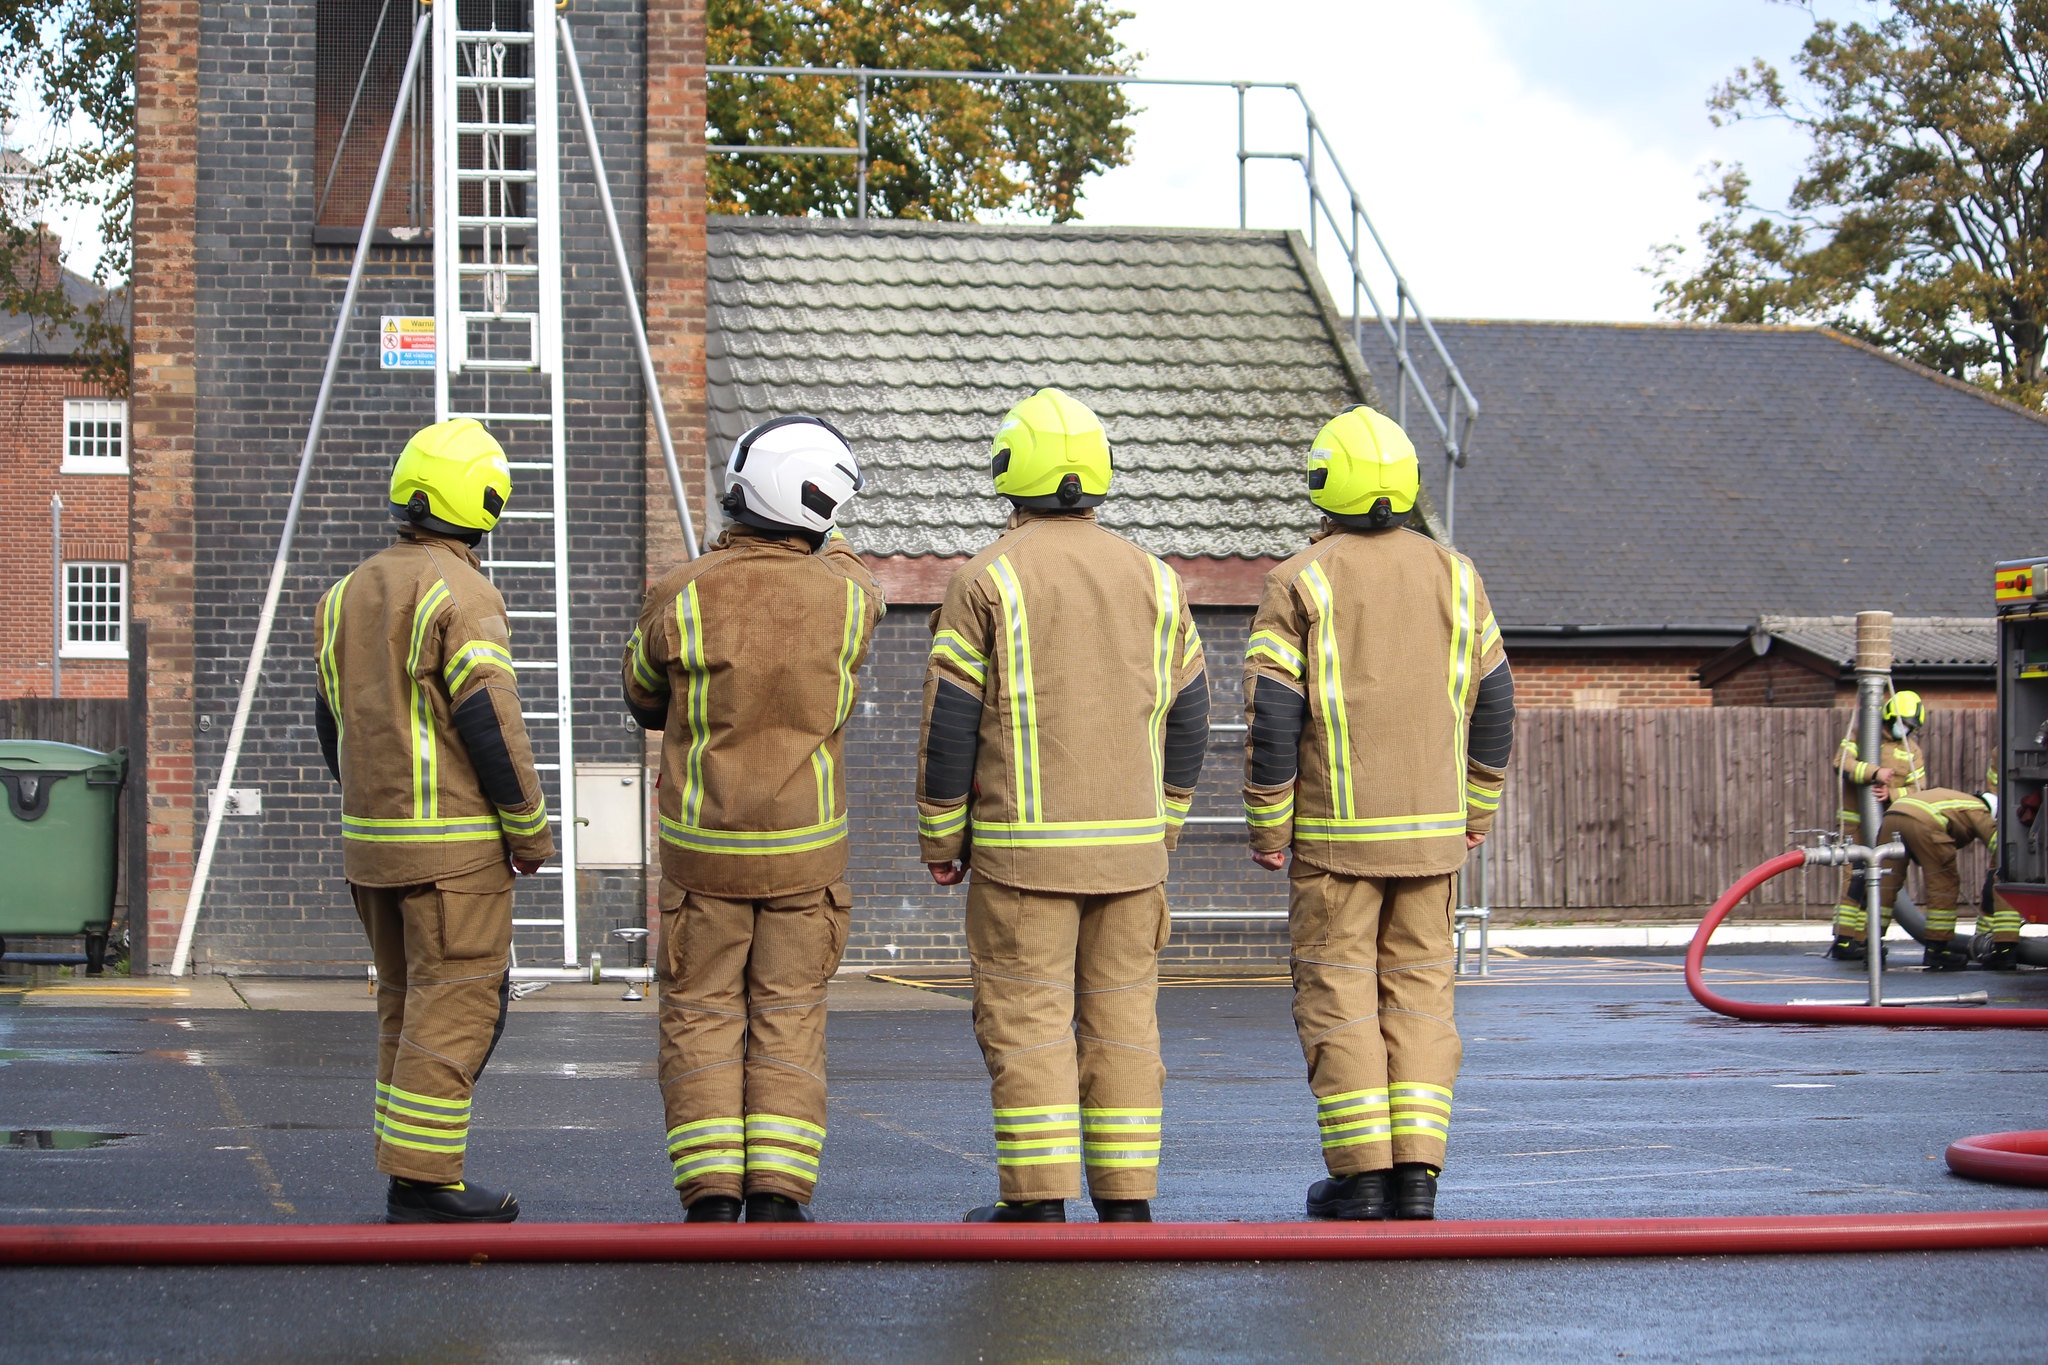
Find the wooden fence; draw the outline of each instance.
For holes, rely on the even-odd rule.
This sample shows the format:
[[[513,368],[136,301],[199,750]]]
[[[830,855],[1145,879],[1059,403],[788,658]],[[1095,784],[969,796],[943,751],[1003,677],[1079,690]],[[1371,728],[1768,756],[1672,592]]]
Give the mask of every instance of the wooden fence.
[[[63,742],[105,751],[123,747],[126,741],[128,703],[122,699],[62,699],[30,698],[0,700],[0,739],[30,739]]]
[[[1537,709],[1520,712],[1516,745],[1490,867],[1490,899],[1497,908],[1702,908],[1743,872],[1794,844],[1793,830],[1835,827],[1839,793],[1831,759],[1853,721],[1849,710],[1731,707],[1586,711]],[[1978,790],[1997,746],[1996,713],[1989,711],[1935,711],[1919,739],[1927,754],[1929,784]],[[1826,907],[1836,900],[1839,870],[1815,869],[1779,878],[1756,893],[1758,903]],[[1983,849],[1966,851],[1961,869],[1966,898],[1973,900],[1986,863]]]

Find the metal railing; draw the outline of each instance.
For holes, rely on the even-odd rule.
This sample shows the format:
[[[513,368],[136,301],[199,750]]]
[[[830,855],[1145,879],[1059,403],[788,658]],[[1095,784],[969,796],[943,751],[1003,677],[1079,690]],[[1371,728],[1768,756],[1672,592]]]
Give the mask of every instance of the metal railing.
[[[1150,78],[1122,75],[990,72],[854,67],[802,67],[710,63],[705,69],[710,76],[836,79],[855,81],[853,143],[845,145],[710,144],[708,153],[731,156],[837,156],[857,159],[856,219],[868,217],[868,139],[871,84],[875,81],[937,80],[1002,84],[1097,84],[1234,90],[1237,102],[1237,176],[1239,228],[1249,226],[1248,167],[1256,160],[1290,161],[1301,167],[1308,198],[1307,243],[1319,264],[1324,224],[1342,255],[1350,290],[1350,317],[1354,344],[1363,349],[1368,306],[1397,365],[1393,416],[1406,428],[1412,399],[1426,417],[1446,460],[1446,482],[1441,512],[1446,539],[1454,539],[1456,475],[1468,462],[1472,428],[1481,412],[1479,402],[1374,225],[1327,132],[1299,85],[1291,82]],[[1247,100],[1253,90],[1284,92],[1294,98],[1304,124],[1301,151],[1258,151],[1247,146]],[[1420,372],[1409,343],[1411,324],[1418,329],[1443,370],[1444,386],[1441,402]],[[1384,277],[1377,289],[1367,272],[1383,269]],[[1391,315],[1381,300],[1389,290],[1394,304]]]

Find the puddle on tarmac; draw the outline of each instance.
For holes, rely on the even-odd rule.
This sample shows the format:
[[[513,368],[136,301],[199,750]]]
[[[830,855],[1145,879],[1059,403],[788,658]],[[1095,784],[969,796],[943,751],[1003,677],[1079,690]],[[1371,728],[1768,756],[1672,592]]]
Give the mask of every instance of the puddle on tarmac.
[[[108,1146],[139,1135],[133,1133],[53,1129],[20,1129],[7,1131],[4,1146],[12,1150],[71,1151]]]
[[[86,1062],[98,1061],[124,1054],[112,1049],[42,1048],[0,1048],[0,1067],[19,1061]]]

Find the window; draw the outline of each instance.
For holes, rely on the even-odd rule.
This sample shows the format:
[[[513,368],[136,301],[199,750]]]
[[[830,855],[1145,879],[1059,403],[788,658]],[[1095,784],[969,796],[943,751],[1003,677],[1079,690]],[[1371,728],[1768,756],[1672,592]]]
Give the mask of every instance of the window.
[[[420,0],[316,0],[315,11],[315,140],[314,242],[353,246],[357,240],[418,17],[424,8]],[[381,209],[379,227],[396,243],[425,242],[431,229],[432,130],[430,115],[430,65],[423,61]]]
[[[125,658],[127,654],[127,565],[119,562],[65,562],[64,567],[64,635],[61,656],[68,658]]]
[[[124,401],[67,399],[64,406],[65,440],[61,470],[66,473],[111,473],[124,474],[128,472],[127,443],[128,407]]]

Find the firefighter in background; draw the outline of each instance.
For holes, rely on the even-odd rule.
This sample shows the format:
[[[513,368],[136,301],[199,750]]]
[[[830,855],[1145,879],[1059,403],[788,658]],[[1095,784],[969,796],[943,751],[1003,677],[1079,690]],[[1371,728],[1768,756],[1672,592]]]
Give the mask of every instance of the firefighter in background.
[[[1179,577],[1165,563],[1095,523],[1113,475],[1107,436],[1093,412],[1066,393],[1042,388],[1004,417],[991,448],[994,486],[1016,509],[1001,537],[954,573],[936,616],[924,692],[917,796],[922,855],[938,885],[957,885],[972,867],[965,922],[974,976],[974,1029],[990,1073],[1000,1199],[966,1215],[969,1222],[1065,1222],[1065,1200],[1080,1195],[1083,1167],[1097,1215],[1104,1222],[1148,1222],[1157,1184],[1164,1075],[1156,1013],[1157,957],[1171,930],[1163,879],[1206,754],[1208,697],[1202,648]]]
[[[1993,945],[1979,964],[1988,970],[2017,970],[2017,945],[2023,920],[2018,910],[1995,892],[1998,869],[1997,794],[1999,790],[1998,766],[1995,762],[1987,767],[1985,793],[1993,818],[1993,834],[1986,844],[1990,859],[1980,893],[1978,933],[1992,935]],[[2018,813],[2022,824],[2031,825],[2033,817],[2023,803]],[[2038,811],[2038,796],[2034,807]]]
[[[472,1092],[504,1028],[515,873],[531,876],[555,850],[521,712],[502,597],[480,571],[474,548],[502,515],[513,490],[503,449],[477,421],[459,418],[420,430],[407,444],[393,469],[389,497],[399,539],[327,590],[317,609],[316,731],[329,769],[341,785],[344,871],[376,963],[380,1044],[373,1114],[377,1168],[390,1176],[386,1215],[391,1222],[510,1222],[519,1215],[516,1199],[463,1181]]]
[[[1880,826],[1878,844],[1888,843],[1895,836],[1904,842],[1910,861],[1922,869],[1925,899],[1926,932],[1924,966],[1930,970],[1959,970],[1969,965],[1970,952],[1954,944],[1959,886],[1957,867],[1960,850],[1979,840],[1989,846],[1995,841],[1994,797],[1936,787],[1893,800]],[[2016,966],[2017,922],[2006,929],[1990,923],[1995,943],[1985,965]],[[1905,879],[1904,865],[1888,861],[1880,885],[1880,898],[1887,920]]]
[[[1912,794],[1926,784],[1925,754],[1911,736],[1926,723],[1927,708],[1917,692],[1901,690],[1885,701],[1881,714],[1880,750],[1875,762],[1863,761],[1854,734],[1842,740],[1834,764],[1840,776],[1839,826],[1846,843],[1863,843],[1858,788],[1870,785],[1878,786],[1880,803]],[[1863,962],[1866,953],[1867,915],[1861,870],[1845,869],[1840,896],[1833,917],[1833,941],[1829,955],[1840,960]],[[1889,927],[1888,913],[1878,937]]]
[[[1326,519],[1309,547],[1269,572],[1246,653],[1247,776],[1244,796],[1254,861],[1279,871],[1293,852],[1289,891],[1294,1014],[1314,1096],[1328,1178],[1311,1185],[1306,1206],[1310,1216],[1354,1220],[1432,1218],[1462,1048],[1453,1020],[1453,876],[1490,830],[1501,796],[1513,735],[1513,681],[1483,585],[1468,558],[1404,527],[1419,492],[1416,452],[1397,422],[1358,405],[1326,423],[1307,458],[1310,498]]]
[[[827,421],[789,415],[755,426],[734,444],[723,507],[734,523],[702,556],[670,572],[651,588],[622,663],[625,703],[641,727],[663,732],[659,812],[662,865],[658,1069],[673,1177],[689,1222],[806,1222],[826,1133],[826,987],[845,949],[850,909],[843,730],[858,693],[857,675],[885,606],[881,591],[834,523],[863,482],[848,442]]]

